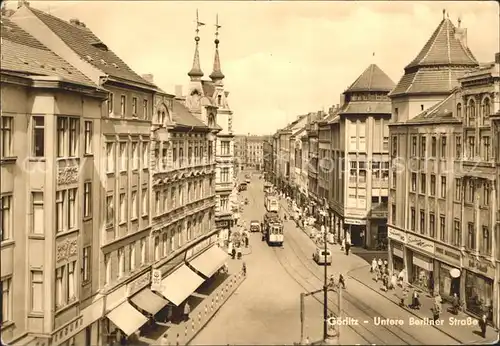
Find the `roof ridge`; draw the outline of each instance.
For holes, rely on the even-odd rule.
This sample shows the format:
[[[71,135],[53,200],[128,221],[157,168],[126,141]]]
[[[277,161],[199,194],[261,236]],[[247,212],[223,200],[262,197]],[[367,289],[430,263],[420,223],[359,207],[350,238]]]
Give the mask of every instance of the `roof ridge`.
[[[426,54],[417,62],[417,65],[422,61],[426,59],[429,54],[434,46],[436,42],[436,39],[442,30],[443,28],[443,24],[446,20],[447,19],[443,19],[440,23],[438,27],[431,36],[427,42],[424,46],[423,49],[426,47],[429,42],[431,42],[431,44],[427,50]],[[432,43],[431,41],[432,39]]]
[[[369,89],[371,89],[373,78],[375,68],[375,64],[372,63],[369,67],[370,69],[370,74],[369,78],[370,76],[369,83]]]
[[[449,25],[446,25],[447,44],[448,61],[450,65],[451,63],[451,47],[450,36]]]

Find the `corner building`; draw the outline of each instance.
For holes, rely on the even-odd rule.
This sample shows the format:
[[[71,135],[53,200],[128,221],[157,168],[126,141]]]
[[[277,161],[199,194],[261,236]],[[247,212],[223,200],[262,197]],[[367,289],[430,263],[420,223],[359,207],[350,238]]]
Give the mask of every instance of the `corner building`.
[[[409,283],[431,293],[437,293],[449,300],[456,292],[469,313],[477,317],[486,313],[491,324],[498,325],[498,237],[496,233],[498,213],[498,182],[496,164],[498,160],[499,142],[491,140],[497,135],[492,116],[498,111],[498,64],[490,64],[480,67],[467,45],[465,29],[455,26],[448,18],[444,18],[420,53],[405,69],[405,74],[391,94],[393,122],[390,126],[391,146],[391,166],[388,228],[390,265],[396,272],[406,268]],[[452,276],[450,272],[460,273]]]

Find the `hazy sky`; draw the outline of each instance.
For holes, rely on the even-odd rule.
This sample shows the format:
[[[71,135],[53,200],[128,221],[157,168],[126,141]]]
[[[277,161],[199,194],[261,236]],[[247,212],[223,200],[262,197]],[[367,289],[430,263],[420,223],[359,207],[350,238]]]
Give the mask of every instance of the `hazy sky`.
[[[455,25],[459,16],[462,20],[462,27],[468,28],[468,45],[480,62],[494,61],[494,53],[499,52],[499,7],[496,2],[450,1],[445,2],[387,1],[356,2],[274,1],[207,1],[203,2],[187,1],[32,1],[31,5],[66,20],[79,18],[138,74],[153,73],[157,84],[166,91],[174,94],[174,85],[186,85],[189,80],[187,73],[191,68],[194,46],[195,12],[199,10],[200,20],[208,25],[201,27],[200,53],[202,69],[207,79],[213,69],[215,17],[219,13],[220,35],[220,54],[226,89],[230,92],[229,101],[234,113],[234,128],[237,133],[269,134],[295,119],[298,115],[328,107],[339,102],[339,96],[371,62],[376,62],[396,83],[403,74],[403,69],[418,53],[442,19],[442,10],[446,9]],[[10,8],[18,1],[11,1]]]

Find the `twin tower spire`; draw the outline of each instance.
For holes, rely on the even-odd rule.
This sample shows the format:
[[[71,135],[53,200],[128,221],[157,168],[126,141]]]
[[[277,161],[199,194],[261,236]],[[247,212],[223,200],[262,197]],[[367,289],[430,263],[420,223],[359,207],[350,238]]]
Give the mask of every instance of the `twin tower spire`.
[[[201,69],[199,55],[199,43],[200,39],[199,34],[199,28],[206,24],[199,21],[198,12],[196,10],[196,28],[195,45],[195,49],[193,63],[192,68],[188,74],[192,81],[196,80],[200,80],[204,75]],[[215,45],[215,53],[213,66],[213,70],[209,77],[215,82],[220,81],[225,77],[221,70],[220,58],[218,49],[219,41],[218,37],[219,33],[218,31],[221,27],[218,22],[218,15],[217,15],[215,28],[216,26],[215,39],[214,41]]]

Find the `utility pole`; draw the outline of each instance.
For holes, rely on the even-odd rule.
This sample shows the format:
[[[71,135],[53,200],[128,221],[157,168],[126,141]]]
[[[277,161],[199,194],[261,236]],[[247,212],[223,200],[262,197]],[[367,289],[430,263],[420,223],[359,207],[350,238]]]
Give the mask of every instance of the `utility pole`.
[[[321,292],[323,291],[323,288],[314,291],[306,293],[301,293],[300,296],[300,308],[301,328],[301,335],[300,344],[303,345],[305,344],[304,334],[304,330],[305,324],[304,326],[305,318],[305,297],[311,296]]]

